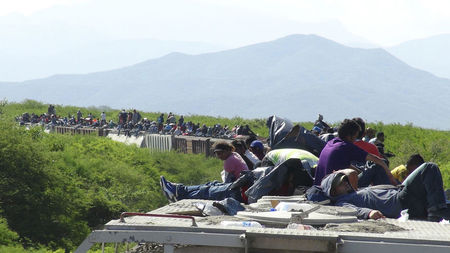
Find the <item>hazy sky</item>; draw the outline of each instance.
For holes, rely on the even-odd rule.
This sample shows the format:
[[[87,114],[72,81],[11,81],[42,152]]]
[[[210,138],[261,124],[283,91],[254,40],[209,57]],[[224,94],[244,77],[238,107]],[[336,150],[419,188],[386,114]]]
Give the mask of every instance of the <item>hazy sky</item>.
[[[426,37],[443,33],[450,33],[450,1],[444,0],[278,0],[120,0],[0,0],[0,23],[17,22],[17,16],[34,24],[56,23],[60,22],[72,26],[88,27],[93,31],[100,32],[103,36],[117,39],[140,38],[154,38],[164,40],[199,41],[228,46],[239,46],[303,31],[314,32],[313,28],[308,29],[308,24],[324,24],[313,26],[325,33],[343,33],[347,32],[356,36],[350,40],[359,40],[383,46],[387,46],[413,39]]]

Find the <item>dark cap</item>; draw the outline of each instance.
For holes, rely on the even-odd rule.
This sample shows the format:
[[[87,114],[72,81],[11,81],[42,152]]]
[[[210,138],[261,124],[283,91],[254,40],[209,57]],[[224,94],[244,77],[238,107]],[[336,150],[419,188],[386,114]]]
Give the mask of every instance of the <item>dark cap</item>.
[[[343,182],[343,181],[348,180],[347,175],[346,175],[343,173],[337,173],[337,174],[333,180],[331,186],[330,193],[331,195],[335,195],[335,188]]]

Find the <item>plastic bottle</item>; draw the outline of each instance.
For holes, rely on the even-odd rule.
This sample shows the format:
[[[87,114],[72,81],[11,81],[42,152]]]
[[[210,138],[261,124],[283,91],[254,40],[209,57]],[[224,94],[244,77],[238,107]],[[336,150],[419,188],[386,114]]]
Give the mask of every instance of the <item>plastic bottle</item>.
[[[315,230],[315,228],[309,225],[300,224],[294,223],[290,223],[287,227],[288,229],[305,230]]]
[[[313,206],[309,204],[305,203],[284,202],[283,202],[281,202],[274,208],[278,211],[297,211],[301,210],[304,211],[311,209]]]
[[[405,209],[401,211],[401,214],[399,218],[398,217],[398,221],[399,221],[403,222],[408,221],[409,217],[408,209]]]
[[[228,226],[235,227],[249,227],[262,228],[263,226],[259,223],[255,221],[223,221],[219,224],[221,224],[221,226],[230,227]]]

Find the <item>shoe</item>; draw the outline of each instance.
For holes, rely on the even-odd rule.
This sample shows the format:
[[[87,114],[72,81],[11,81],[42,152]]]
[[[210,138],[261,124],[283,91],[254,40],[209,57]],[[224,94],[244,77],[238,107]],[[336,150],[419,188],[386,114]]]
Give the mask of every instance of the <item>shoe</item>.
[[[444,208],[434,211],[430,211],[428,214],[427,220],[429,221],[438,222],[442,220],[442,219],[449,220],[450,220],[450,209],[448,208]]]
[[[165,176],[161,176],[160,179],[160,185],[164,194],[168,200],[168,201],[172,203],[177,201],[176,196],[177,198],[177,188],[176,184],[174,184],[168,181],[163,177]]]

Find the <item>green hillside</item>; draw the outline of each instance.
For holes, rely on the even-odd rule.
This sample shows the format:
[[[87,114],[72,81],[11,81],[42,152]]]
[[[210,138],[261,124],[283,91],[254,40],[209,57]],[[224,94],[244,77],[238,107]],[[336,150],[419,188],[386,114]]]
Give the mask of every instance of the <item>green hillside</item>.
[[[173,152],[153,152],[113,141],[107,138],[92,136],[78,136],[51,134],[45,134],[39,126],[28,130],[19,126],[13,121],[14,117],[25,112],[41,114],[47,111],[47,105],[34,101],[0,105],[0,252],[41,252],[72,249],[81,243],[91,230],[100,226],[112,219],[116,219],[121,211],[139,211],[146,212],[167,203],[159,188],[159,176],[164,175],[171,181],[192,184],[218,179],[222,168],[222,162],[214,158],[207,158],[202,155],[190,155]],[[450,132],[418,128],[410,125],[386,125],[379,123],[369,125],[377,130],[386,132],[386,149],[397,155],[390,160],[392,168],[404,162],[409,155],[415,152],[421,153],[426,160],[436,162],[441,168],[446,188],[450,188]],[[264,119],[218,118],[188,115],[185,120],[210,125],[218,123],[224,125],[247,124],[262,137],[267,137],[268,133]],[[86,114],[90,112],[98,116],[104,109],[109,119],[116,120],[117,110],[105,108],[80,108]],[[75,114],[79,107],[56,106],[56,112],[60,115]],[[160,113],[145,113],[141,115],[155,120]],[[301,123],[310,129],[313,123]]]

